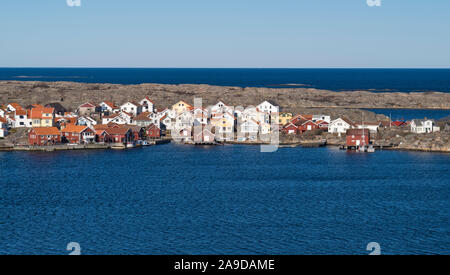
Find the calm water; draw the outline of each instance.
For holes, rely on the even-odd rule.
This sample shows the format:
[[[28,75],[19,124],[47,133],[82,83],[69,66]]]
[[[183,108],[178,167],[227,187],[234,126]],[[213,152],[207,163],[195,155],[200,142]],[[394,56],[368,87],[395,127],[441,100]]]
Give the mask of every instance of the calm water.
[[[331,148],[308,149],[296,148],[283,148],[272,154],[258,152],[260,147],[232,146],[203,148],[168,144],[148,148],[123,151],[91,151],[40,153],[0,152],[0,254],[25,253],[67,254],[66,245],[70,242],[80,242],[83,254],[173,254],[287,254],[334,253],[367,254],[365,247],[370,242],[379,242],[384,254],[450,253],[450,155],[425,153],[382,151],[371,154],[350,153]]]
[[[369,110],[378,114],[383,114],[387,116],[391,116],[392,120],[402,120],[423,119],[425,118],[439,120],[450,116],[450,110],[446,110],[414,109],[369,109]]]
[[[60,68],[0,68],[0,80],[68,81],[95,83],[136,84],[143,83],[182,84],[188,83],[193,84],[206,84],[224,86],[257,87],[286,87],[286,84],[301,84],[309,87],[339,91],[344,90],[372,89],[376,91],[393,91],[412,92],[435,91],[450,92],[450,69],[128,69]]]

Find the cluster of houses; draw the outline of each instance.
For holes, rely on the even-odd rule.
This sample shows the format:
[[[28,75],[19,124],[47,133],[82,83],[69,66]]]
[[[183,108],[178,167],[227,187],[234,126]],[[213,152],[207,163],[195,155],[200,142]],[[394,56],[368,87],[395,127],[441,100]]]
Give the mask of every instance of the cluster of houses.
[[[109,100],[100,103],[88,102],[82,104],[73,112],[68,112],[64,107],[57,103],[42,105],[36,104],[24,107],[16,103],[11,103],[5,106],[0,106],[0,137],[6,136],[11,128],[30,128],[28,132],[28,144],[40,146],[63,143],[72,144],[101,143],[133,143],[149,139],[157,139],[164,135],[183,142],[210,143],[217,141],[249,141],[258,140],[277,131],[290,135],[302,134],[309,131],[321,131],[354,137],[361,137],[366,138],[371,133],[376,132],[382,127],[410,127],[411,132],[418,133],[428,133],[440,131],[433,120],[413,120],[409,122],[399,121],[381,122],[355,122],[343,117],[332,120],[330,116],[321,114],[313,115],[294,114],[286,112],[280,112],[278,106],[267,101],[255,106],[243,108],[229,106],[222,101],[206,108],[199,106],[192,105],[182,100],[163,110],[157,110],[150,98],[146,97],[139,102],[129,101],[119,106]],[[361,141],[352,140],[356,143]]]

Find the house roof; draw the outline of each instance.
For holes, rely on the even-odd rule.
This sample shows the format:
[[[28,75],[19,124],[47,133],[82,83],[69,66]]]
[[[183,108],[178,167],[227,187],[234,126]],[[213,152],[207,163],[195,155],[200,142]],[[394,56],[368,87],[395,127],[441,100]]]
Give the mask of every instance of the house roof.
[[[105,124],[97,124],[99,125],[95,125],[93,126],[95,130],[104,130],[108,128],[109,128],[109,126]]]
[[[415,119],[410,122],[413,123],[413,122],[417,125],[423,125],[426,121],[430,121],[434,123],[435,123],[435,120],[431,119]]]
[[[138,132],[142,130],[143,128],[143,127],[135,125],[133,125],[125,124],[120,126],[123,128],[131,129],[134,132]]]
[[[393,121],[391,124],[397,127],[399,127],[407,124],[405,123],[407,122],[401,121]]]
[[[103,101],[102,103],[106,104],[108,106],[113,109],[119,108],[115,105],[115,103],[111,101]]]
[[[135,120],[140,121],[151,121],[151,118],[150,120],[149,115],[151,115],[151,113],[149,112],[144,112],[135,117]]]
[[[7,121],[5,118],[1,117],[0,117],[0,122],[5,123],[6,125]]]
[[[60,131],[55,127],[36,127],[31,130],[34,131],[36,135],[60,135]]]
[[[123,127],[118,127],[116,128],[109,128],[105,129],[106,132],[111,135],[123,135],[127,133],[129,131],[131,131],[131,129]]]
[[[184,103],[187,107],[192,108],[192,105],[191,105],[185,101],[183,100],[181,100],[172,105],[174,106],[180,103]]]
[[[19,110],[17,109],[23,110],[24,108],[20,105],[19,104],[14,102],[15,103],[11,103],[8,105],[11,105],[14,109]]]
[[[39,108],[34,108],[30,110],[31,115],[30,115],[32,119],[40,119],[44,118],[44,115],[45,114],[53,114],[54,112],[54,108],[38,107]],[[45,118],[49,118],[47,117],[45,117]]]
[[[80,133],[87,129],[89,129],[89,127],[85,126],[70,124],[68,124],[65,128],[61,130],[61,132],[74,133]]]
[[[117,113],[113,114],[106,116],[101,117],[104,119],[110,119],[115,118],[120,115]]]
[[[98,105],[94,103],[88,102],[87,102],[83,104],[78,107],[79,108],[84,108],[93,107],[97,107]]]
[[[16,115],[27,115],[28,113],[28,111],[24,109],[16,109]]]
[[[304,120],[306,121],[311,120],[313,119],[313,115],[308,115],[299,114],[295,115],[295,116],[291,118],[291,121],[298,119]]]
[[[152,123],[153,124],[151,124],[146,128],[150,129],[155,128],[155,127],[159,129],[161,129],[159,127]]]
[[[351,120],[345,117],[341,117],[339,118],[348,124],[352,126],[356,126],[356,124]]]

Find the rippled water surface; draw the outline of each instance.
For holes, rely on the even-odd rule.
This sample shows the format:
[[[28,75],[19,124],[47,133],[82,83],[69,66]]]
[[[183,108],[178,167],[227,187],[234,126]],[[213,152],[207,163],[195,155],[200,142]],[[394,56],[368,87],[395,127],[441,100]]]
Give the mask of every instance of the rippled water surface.
[[[74,151],[43,153],[0,152],[0,254],[67,254],[66,245],[70,242],[80,243],[83,254],[327,254],[333,253],[366,254],[365,247],[370,242],[379,242],[383,254],[450,253],[450,155],[412,152],[380,151],[373,154],[350,153],[333,148],[306,149],[298,148],[281,148],[275,153],[259,153],[259,147],[244,146],[194,147],[169,144],[159,146],[123,151]]]

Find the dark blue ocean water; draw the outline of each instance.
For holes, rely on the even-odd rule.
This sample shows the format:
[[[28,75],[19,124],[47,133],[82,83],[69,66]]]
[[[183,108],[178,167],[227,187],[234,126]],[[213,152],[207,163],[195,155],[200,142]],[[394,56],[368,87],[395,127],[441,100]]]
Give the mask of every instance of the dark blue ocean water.
[[[135,84],[144,83],[181,84],[189,83],[194,84],[205,84],[225,86],[254,87],[293,87],[285,84],[305,85],[297,87],[309,87],[339,91],[344,90],[364,90],[414,92],[433,91],[450,92],[450,69],[134,69],[74,68],[0,68],[0,80],[71,81],[94,83]]]
[[[429,254],[450,252],[450,155],[413,152],[379,151],[373,154],[351,153],[332,148],[283,148],[274,153],[260,153],[257,146],[228,146],[204,148],[168,144],[147,148],[119,151],[72,151],[48,153],[0,152],[0,254],[67,254],[66,245],[70,242],[79,242],[83,254],[288,254],[367,254],[366,247],[369,242],[379,242],[383,254]]]
[[[374,112],[378,114],[383,114],[387,116],[392,118],[393,121],[398,120],[404,121],[408,120],[417,119],[425,119],[423,118],[439,120],[450,117],[450,110],[442,110],[438,109],[434,110],[426,109],[367,109],[370,111]]]

